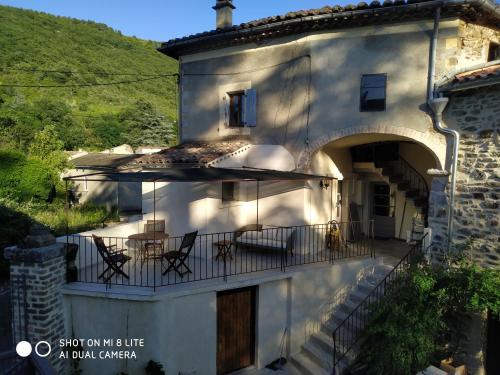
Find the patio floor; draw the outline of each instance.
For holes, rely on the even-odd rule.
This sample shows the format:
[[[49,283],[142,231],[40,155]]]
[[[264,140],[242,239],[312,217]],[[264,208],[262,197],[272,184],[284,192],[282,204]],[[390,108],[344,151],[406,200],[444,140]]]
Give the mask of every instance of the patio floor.
[[[167,268],[168,262],[164,260],[149,260],[143,262],[135,252],[128,254],[133,257],[123,268],[129,279],[122,275],[114,275],[109,282],[114,285],[122,285],[140,287],[158,287],[189,283],[194,281],[213,280],[222,280],[226,277],[234,278],[238,275],[247,275],[264,272],[269,273],[282,273],[282,265],[285,269],[319,263],[325,264],[330,260],[331,252],[323,250],[310,254],[300,252],[282,259],[280,252],[270,252],[238,250],[232,259],[228,256],[225,261],[222,257],[216,260],[217,252],[204,257],[198,256],[190,256],[186,262],[192,272],[184,274],[182,278],[173,270],[163,275],[163,271]],[[382,258],[384,263],[394,265],[409,251],[409,246],[405,242],[394,240],[374,240],[375,257]],[[104,284],[103,280],[97,278],[103,271],[104,264],[101,262],[79,270],[79,282],[86,283]],[[361,257],[369,257],[369,254],[365,255],[352,245],[341,253],[333,252],[334,262],[347,261]]]

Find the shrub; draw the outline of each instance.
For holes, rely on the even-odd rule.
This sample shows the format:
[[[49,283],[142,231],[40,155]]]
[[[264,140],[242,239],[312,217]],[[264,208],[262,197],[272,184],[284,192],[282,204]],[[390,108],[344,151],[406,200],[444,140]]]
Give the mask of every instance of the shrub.
[[[463,316],[471,312],[479,312],[487,309],[494,315],[500,315],[500,269],[482,269],[461,254],[445,265],[433,266],[425,264],[414,266],[392,285],[391,289],[378,303],[373,306],[370,315],[370,321],[364,333],[358,353],[352,367],[354,373],[373,375],[399,375],[416,373],[427,367],[433,360],[453,356],[460,345]]]
[[[165,371],[163,369],[163,365],[159,363],[152,360],[150,360],[145,368],[146,372],[147,375],[165,375]]]

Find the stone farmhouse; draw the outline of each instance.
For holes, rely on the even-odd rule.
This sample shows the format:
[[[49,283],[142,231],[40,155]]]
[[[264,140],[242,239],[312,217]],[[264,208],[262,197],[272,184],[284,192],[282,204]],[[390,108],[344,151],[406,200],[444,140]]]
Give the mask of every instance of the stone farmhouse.
[[[232,21],[237,2],[216,0],[216,29],[163,43],[158,51],[179,61],[179,145],[133,159],[113,171],[103,171],[80,177],[100,184],[122,182],[142,184],[142,219],[103,229],[61,237],[43,257],[34,256],[36,270],[26,276],[28,284],[39,277],[53,278],[58,287],[43,290],[49,313],[55,315],[53,328],[34,325],[40,337],[50,342],[61,336],[145,338],[145,346],[137,349],[137,361],[80,361],[83,374],[141,373],[149,358],[161,363],[168,373],[224,374],[252,366],[257,372],[281,356],[288,359],[286,370],[293,374],[325,374],[344,370],[352,344],[332,339],[358,304],[416,247],[437,261],[445,254],[468,247],[474,260],[486,268],[500,266],[499,198],[500,54],[500,7],[490,0],[393,0],[299,11],[236,25]],[[54,270],[62,270],[63,248],[74,248],[76,272],[68,284]],[[466,359],[471,373],[481,370],[481,347],[475,347]],[[27,270],[13,258],[13,276]],[[113,258],[106,255],[110,245],[122,251]],[[65,362],[54,360],[54,364],[64,370]]]

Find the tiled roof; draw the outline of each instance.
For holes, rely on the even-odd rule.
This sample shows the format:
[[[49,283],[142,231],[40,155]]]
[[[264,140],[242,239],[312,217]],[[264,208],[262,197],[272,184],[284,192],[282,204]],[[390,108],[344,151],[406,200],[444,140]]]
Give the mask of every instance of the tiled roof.
[[[457,73],[450,78],[440,84],[439,91],[452,91],[459,90],[492,84],[500,84],[500,63],[495,63],[495,64],[473,69]]]
[[[75,168],[96,169],[113,169],[119,167],[124,164],[132,161],[140,155],[128,154],[118,154],[96,153],[88,153],[88,154],[81,156],[71,160],[71,162]]]
[[[126,167],[161,168],[167,168],[175,164],[197,164],[201,165],[209,163],[225,155],[231,154],[248,145],[248,142],[239,140],[234,141],[212,142],[190,142],[181,144],[161,151],[157,153],[142,156],[129,163]]]
[[[300,33],[333,29],[365,26],[379,24],[410,21],[424,19],[433,19],[436,7],[442,6],[442,18],[458,17],[467,21],[495,28],[500,30],[500,7],[490,0],[386,0],[382,2],[374,1],[369,3],[361,2],[356,5],[337,6],[327,6],[317,9],[303,10],[257,20],[223,29],[218,29],[168,41],[159,48],[160,51],[174,58],[190,53],[248,43]]]

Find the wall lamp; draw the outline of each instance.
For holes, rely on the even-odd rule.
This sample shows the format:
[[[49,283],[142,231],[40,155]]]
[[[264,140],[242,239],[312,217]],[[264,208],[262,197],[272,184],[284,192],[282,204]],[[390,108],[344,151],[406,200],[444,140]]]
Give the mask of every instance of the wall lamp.
[[[327,190],[329,188],[330,184],[329,180],[324,179],[325,180],[321,179],[323,180],[320,180],[319,186],[322,190],[323,189]]]

